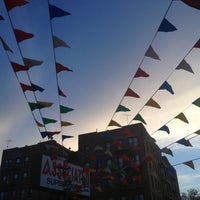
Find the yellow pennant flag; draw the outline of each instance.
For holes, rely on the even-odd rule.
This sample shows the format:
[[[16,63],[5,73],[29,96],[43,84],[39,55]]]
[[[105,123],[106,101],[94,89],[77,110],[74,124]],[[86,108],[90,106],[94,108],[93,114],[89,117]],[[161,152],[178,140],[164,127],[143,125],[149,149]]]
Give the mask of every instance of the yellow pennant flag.
[[[193,161],[189,161],[182,163],[186,165],[193,169],[195,169]]]
[[[150,100],[144,105],[154,107],[156,108],[160,108],[159,109],[161,108],[159,104],[151,98],[152,99],[148,99]]]
[[[175,117],[175,118],[179,119],[184,122],[187,123],[189,123],[187,119],[183,113],[181,112],[180,114]]]
[[[115,121],[113,120],[111,120],[108,126],[116,126],[121,127],[121,125]]]

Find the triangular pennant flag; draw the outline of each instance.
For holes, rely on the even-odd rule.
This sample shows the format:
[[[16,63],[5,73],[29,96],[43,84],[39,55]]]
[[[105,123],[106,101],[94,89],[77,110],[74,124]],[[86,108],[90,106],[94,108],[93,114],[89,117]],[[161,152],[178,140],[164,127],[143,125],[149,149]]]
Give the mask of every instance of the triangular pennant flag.
[[[31,85],[34,89],[34,91],[38,91],[43,92],[45,89],[35,84],[31,83]]]
[[[115,121],[113,120],[112,119],[108,125],[109,126],[114,126],[121,127],[121,125]]]
[[[7,10],[9,11],[15,7],[20,6],[22,6],[28,3],[27,1],[23,0],[13,0],[15,1],[11,0],[4,0]]]
[[[146,57],[150,57],[154,59],[160,60],[159,56],[158,56],[152,47],[151,45],[146,52],[145,55]]]
[[[170,132],[169,128],[165,125],[163,126],[158,130],[162,131],[166,131],[169,135],[170,133]]]
[[[196,131],[194,133],[198,135],[200,135],[200,130]]]
[[[141,97],[132,90],[133,89],[128,88],[124,96],[134,97],[139,98]]]
[[[58,85],[58,92],[59,96],[66,97],[66,96],[62,91]]]
[[[66,42],[65,42],[56,36],[53,36],[52,40],[53,38],[53,44],[54,48],[61,47],[71,48],[70,47]]]
[[[2,43],[4,50],[9,51],[12,53],[13,53],[13,52],[5,42],[0,36],[0,39]]]
[[[194,8],[199,9],[200,9],[200,1],[198,0],[182,0],[184,3]]]
[[[23,91],[24,92],[28,91],[26,90],[34,92],[37,90],[35,88],[29,85],[22,83],[20,83],[21,87]]]
[[[44,127],[44,125],[35,119],[35,121],[38,127]]]
[[[48,118],[44,118],[44,116],[42,119],[44,124],[55,123],[58,121],[53,119]]]
[[[122,105],[119,105],[116,111],[117,112],[121,112],[119,111],[127,112],[131,110]]]
[[[149,99],[149,101],[144,105],[147,106],[158,108],[160,109],[161,108],[159,104],[154,100],[152,99],[153,98]]]
[[[61,126],[68,126],[73,125],[73,124],[69,122],[61,121]]]
[[[122,131],[123,133],[133,137],[134,135],[135,137],[134,133],[133,133],[126,127],[124,127]]]
[[[137,120],[142,122],[142,123],[146,124],[145,120],[144,120],[140,114],[137,114],[133,119],[133,120]]]
[[[158,30],[158,32],[170,32],[175,31],[178,29],[173,25],[172,25],[165,17],[162,21]]]
[[[172,157],[173,155],[173,154],[171,150],[172,149],[170,149],[166,147],[160,150],[162,151],[160,152],[171,155]]]
[[[28,102],[28,103],[32,112],[33,111],[36,109],[40,109],[45,107],[43,106],[33,102]]]
[[[136,73],[135,72],[134,78],[141,77],[149,77],[149,74],[148,74],[140,68],[139,67]]]
[[[47,131],[42,131],[44,132],[40,132],[40,133],[42,137],[43,138],[47,137],[48,133]]]
[[[104,150],[104,148],[98,145],[97,144],[94,148],[94,152],[95,151],[101,150],[100,151]]]
[[[200,38],[195,44],[193,47],[194,48],[200,48]]]
[[[62,135],[62,141],[66,139],[73,138],[75,136]]]
[[[176,142],[176,143],[186,146],[192,146],[189,140],[187,140],[184,138],[181,139],[177,141]]]
[[[200,107],[200,98],[199,98],[192,103],[193,104],[197,106]]]
[[[4,20],[4,19],[0,14],[0,20]]]
[[[74,109],[60,105],[60,113],[67,113],[73,111]]]
[[[15,36],[18,43],[23,41],[27,39],[29,39],[35,36],[33,34],[22,31],[23,30],[14,29]]]
[[[53,135],[58,134],[60,134],[62,132],[60,131],[49,132],[51,131],[47,132],[48,136],[47,134],[48,138],[53,139]]]
[[[49,7],[50,19],[52,19],[56,17],[60,17],[70,15],[70,13],[59,8],[53,5],[50,5],[49,3]]]
[[[58,73],[62,71],[69,71],[73,72],[74,71],[64,66],[59,63],[56,63],[56,73]]]
[[[36,60],[27,58],[23,58],[24,63],[26,67],[31,68],[31,67],[40,65],[44,62],[42,61]]]
[[[29,70],[28,69],[28,67],[24,66],[14,62],[11,62],[11,64],[13,68],[14,72],[25,71]]]
[[[189,161],[182,163],[186,165],[193,169],[195,169],[193,161]]]
[[[22,83],[20,83],[21,87],[24,93],[25,92],[28,90],[29,91],[35,91],[33,87],[29,85]]]
[[[183,59],[180,64],[176,67],[177,70],[182,69],[189,72],[194,73],[190,65]]]
[[[41,101],[37,101],[37,103],[39,106],[46,107],[50,107],[54,104],[51,102],[47,102]]]
[[[184,122],[187,123],[189,123],[187,119],[183,113],[181,112],[180,114],[175,117],[175,118],[179,119]]]
[[[111,134],[107,133],[106,133],[102,135],[102,138],[107,139],[108,139],[108,140],[113,138],[113,136]]]
[[[174,94],[174,92],[170,84],[166,81],[160,86],[160,88],[158,89],[162,90],[166,90],[172,94]]]

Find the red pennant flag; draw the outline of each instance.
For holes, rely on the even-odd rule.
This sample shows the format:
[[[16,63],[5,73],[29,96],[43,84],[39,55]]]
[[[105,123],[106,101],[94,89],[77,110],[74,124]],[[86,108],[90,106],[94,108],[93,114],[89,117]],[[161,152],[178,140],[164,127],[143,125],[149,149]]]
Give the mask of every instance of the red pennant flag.
[[[14,34],[15,32],[16,39],[18,43],[27,39],[29,39],[33,37],[34,35],[30,33],[27,33],[23,31],[16,29],[14,29]]]
[[[74,71],[64,66],[59,63],[56,63],[56,73],[58,73],[62,71],[69,71],[73,72]]]
[[[5,3],[8,11],[9,11],[13,8],[18,6],[22,6],[28,3],[27,1],[23,0],[4,0]]]
[[[196,43],[193,48],[200,48],[200,38]]]
[[[24,92],[28,90],[29,91],[35,91],[35,90],[32,86],[22,83],[20,83],[21,87],[23,91]]]
[[[123,154],[122,156],[121,154],[121,159],[125,161],[130,161],[130,159],[127,155]]]
[[[140,77],[150,77],[148,76],[150,75],[145,72],[140,68],[139,67],[135,75],[134,76],[135,78]]]
[[[140,169],[137,163],[133,162],[132,164],[131,162],[131,166],[134,170],[135,168],[135,171],[139,172],[140,170]]]
[[[53,135],[58,134],[62,133],[60,132],[62,131],[57,131],[53,132],[48,132],[48,137],[49,139],[53,139]]]
[[[141,176],[139,175],[137,175],[133,177],[138,183],[139,184],[141,184],[143,181]]]
[[[66,96],[61,90],[58,85],[58,92],[59,96],[61,96],[66,97]]]
[[[145,156],[143,159],[147,162],[154,162],[153,158],[150,156]]]
[[[132,90],[133,89],[128,88],[124,96],[134,97],[139,98],[141,97]]]
[[[13,68],[14,72],[23,71],[27,71],[28,69],[28,67],[24,66],[14,62],[11,62],[11,64]]]
[[[135,136],[126,126],[125,129],[124,127],[122,131],[125,135],[126,134],[132,137]]]
[[[136,152],[140,152],[141,151],[141,147],[137,146],[133,147],[132,150]]]
[[[200,1],[198,0],[182,0],[184,3],[194,8],[199,9],[200,9]]]

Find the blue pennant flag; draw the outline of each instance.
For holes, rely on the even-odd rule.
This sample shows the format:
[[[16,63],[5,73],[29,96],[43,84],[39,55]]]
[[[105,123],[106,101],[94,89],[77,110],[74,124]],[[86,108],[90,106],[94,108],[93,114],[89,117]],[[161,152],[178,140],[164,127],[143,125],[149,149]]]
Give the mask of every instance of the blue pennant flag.
[[[169,135],[170,133],[169,128],[165,125],[158,130],[162,131],[166,131]]]
[[[43,92],[45,89],[39,86],[32,83],[31,84],[31,85],[34,89],[35,91],[39,90],[37,91]]]
[[[50,19],[52,19],[56,17],[60,17],[70,15],[70,13],[59,8],[53,5],[50,5],[49,3],[49,7]]]
[[[0,20],[4,20],[4,19],[0,14]]]
[[[172,94],[174,94],[174,92],[170,84],[166,81],[161,85],[162,86],[158,89],[163,90],[161,89],[166,90]]]
[[[170,32],[175,31],[178,29],[173,25],[165,18],[164,18],[160,25],[159,30],[158,28],[158,32]]]

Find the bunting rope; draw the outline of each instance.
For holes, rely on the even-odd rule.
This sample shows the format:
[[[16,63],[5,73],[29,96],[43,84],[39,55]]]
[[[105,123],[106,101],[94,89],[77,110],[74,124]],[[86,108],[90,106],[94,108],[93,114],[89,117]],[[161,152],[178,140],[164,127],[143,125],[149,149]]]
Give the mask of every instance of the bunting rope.
[[[7,50],[9,50],[12,52],[1,37],[0,38],[2,44],[7,55],[8,59],[12,66],[16,77],[18,81],[21,86],[23,93],[28,104],[39,131],[43,139],[47,136],[52,139],[54,134],[58,134],[62,131],[57,131],[53,132],[47,131],[46,124],[54,123],[58,121],[53,119],[43,117],[40,108],[50,107],[54,103],[38,101],[35,91],[38,90],[43,91],[44,89],[32,83],[28,70],[33,66],[42,64],[44,62],[30,59],[24,57],[19,43],[25,40],[32,38],[34,35],[20,30],[14,29],[13,23],[9,13],[10,9],[11,10],[17,6],[23,6],[29,2],[24,1],[23,3],[16,1],[14,4],[9,1],[5,0],[4,2],[12,29],[16,39],[17,45],[21,58],[23,61],[23,66],[17,63],[13,63],[8,55]],[[59,112],[60,122],[60,127],[65,126],[74,125],[69,122],[62,121],[61,117],[61,113],[66,113],[71,111],[75,109],[73,109],[60,105],[60,96],[67,97],[60,89],[58,83],[58,77],[57,73],[64,71],[73,71],[65,67],[58,63],[56,57],[55,48],[61,46],[70,47],[57,37],[53,35],[53,28],[51,20],[56,17],[60,17],[71,14],[55,6],[50,5],[48,0],[49,17],[51,34],[52,39],[53,55],[55,64],[56,80],[58,95]],[[30,84],[31,85],[27,85],[21,82],[19,78],[17,72],[25,70]],[[33,92],[34,99],[36,103],[30,102],[25,92],[29,90]],[[33,110],[38,110],[40,116],[43,122],[43,124],[38,121],[37,120],[36,114],[34,114]],[[41,131],[40,127],[44,128],[45,131]],[[64,137],[65,140],[68,136]],[[63,142],[63,137],[62,140]]]
[[[20,54],[21,58],[23,61],[24,67],[25,65],[25,61],[24,63],[23,55],[21,49],[21,48],[16,37],[16,35],[14,31],[15,29],[12,22],[9,12],[11,10],[7,10],[7,14],[9,18],[10,24],[13,31],[13,33],[15,36],[16,43]],[[19,82],[19,84],[20,86],[21,82],[16,72],[14,71],[16,70],[13,70],[18,82]],[[26,72],[29,82],[30,86],[32,82],[31,81],[30,75],[29,74],[27,70]],[[12,62],[6,50],[5,51],[8,59],[12,66]],[[36,91],[32,91],[36,102],[38,102],[35,92]],[[27,97],[24,91],[23,92],[23,88],[22,90],[24,95],[27,102],[29,102]],[[34,120],[36,120],[36,118],[33,112],[32,111],[31,109],[31,113],[32,115]],[[42,114],[39,108],[39,113],[42,119]],[[3,40],[1,40],[2,44],[3,46]],[[37,126],[39,131],[40,133],[40,130],[38,126]],[[8,5],[5,5],[5,7],[8,7]],[[44,127],[45,129],[46,131],[46,127]]]
[[[139,69],[140,69],[141,72],[141,69],[140,68],[143,63],[146,56],[148,52],[148,50],[150,50],[152,53],[152,51],[154,52],[152,48],[149,49],[147,50],[140,63],[137,71],[134,76],[133,76],[129,85],[128,86],[127,92],[128,90],[132,84],[134,79],[135,79],[136,76]],[[165,19],[166,16],[168,12],[172,5],[173,1],[174,0],[172,0],[169,5],[164,15],[163,19]],[[150,44],[149,46],[150,48],[153,43],[159,31],[159,29],[158,29],[154,35],[154,36],[151,42],[150,43]],[[120,103],[118,104],[118,108],[119,107],[124,99],[125,95],[124,95],[120,101]],[[115,111],[111,118],[111,122],[114,117],[116,113]],[[110,124],[110,122],[105,129],[106,130],[107,130]],[[162,23],[160,24],[162,25]],[[160,28],[162,26],[159,27]]]

